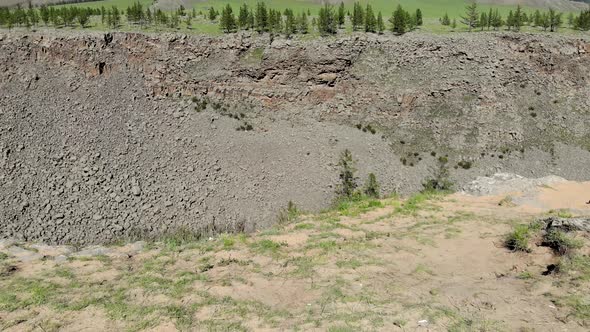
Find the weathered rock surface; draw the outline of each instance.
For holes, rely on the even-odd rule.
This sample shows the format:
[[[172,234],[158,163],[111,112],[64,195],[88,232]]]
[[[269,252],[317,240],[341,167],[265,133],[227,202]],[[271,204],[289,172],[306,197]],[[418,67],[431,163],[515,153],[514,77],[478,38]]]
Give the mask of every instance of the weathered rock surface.
[[[570,218],[552,217],[547,218],[541,221],[546,225],[546,230],[555,229],[566,231],[581,231],[590,232],[590,218]]]
[[[377,174],[384,191],[417,191],[440,155],[449,155],[452,178],[461,186],[480,175],[511,172],[534,178],[552,174],[574,180],[587,180],[590,173],[590,87],[590,40],[557,36],[498,33],[448,36],[408,35],[402,37],[356,36],[308,41],[274,39],[248,34],[216,37],[114,33],[108,38],[98,33],[41,32],[0,34],[0,236],[54,243],[102,243],[124,238],[140,238],[185,229],[202,232],[247,231],[274,223],[278,209],[291,200],[304,209],[318,209],[330,204],[338,177],[336,164],[340,151],[349,147],[357,160],[361,180],[370,172]],[[202,112],[194,109],[205,100],[209,102]]]

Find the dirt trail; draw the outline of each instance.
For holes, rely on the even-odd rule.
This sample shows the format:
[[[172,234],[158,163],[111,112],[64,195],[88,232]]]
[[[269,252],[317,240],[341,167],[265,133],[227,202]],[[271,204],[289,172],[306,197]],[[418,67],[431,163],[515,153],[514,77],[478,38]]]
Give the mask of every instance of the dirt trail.
[[[517,224],[527,223],[581,194],[587,194],[588,183],[563,182],[548,188],[540,188],[536,199],[525,205],[498,205],[503,196],[417,195],[405,200],[392,198],[379,201],[364,201],[319,214],[299,216],[285,225],[251,235],[227,235],[200,241],[185,241],[181,238],[172,238],[161,243],[107,248],[106,255],[71,256],[65,260],[52,257],[20,261],[9,255],[2,260],[4,268],[0,290],[0,326],[4,331],[43,330],[78,331],[91,328],[102,330],[122,329],[160,331],[191,330],[321,330],[340,331],[367,330],[390,331],[394,330],[455,331],[471,330],[494,331],[534,330],[545,331],[585,331],[590,323],[587,308],[588,275],[582,274],[573,279],[563,274],[542,275],[550,265],[560,260],[547,248],[534,245],[531,253],[515,253],[503,247],[504,236]],[[590,216],[590,206],[573,203],[571,207]],[[44,256],[50,250],[40,247],[36,253]],[[588,253],[588,238],[581,253]]]

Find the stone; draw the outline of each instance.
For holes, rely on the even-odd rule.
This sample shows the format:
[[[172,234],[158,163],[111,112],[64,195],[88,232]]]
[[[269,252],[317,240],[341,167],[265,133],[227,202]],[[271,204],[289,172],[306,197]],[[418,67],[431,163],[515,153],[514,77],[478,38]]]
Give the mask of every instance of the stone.
[[[590,218],[569,218],[553,217],[549,217],[541,220],[546,226],[546,230],[557,229],[568,232],[571,231],[579,231],[590,232]]]
[[[141,190],[139,186],[132,186],[132,194],[135,196],[140,196],[141,194]]]

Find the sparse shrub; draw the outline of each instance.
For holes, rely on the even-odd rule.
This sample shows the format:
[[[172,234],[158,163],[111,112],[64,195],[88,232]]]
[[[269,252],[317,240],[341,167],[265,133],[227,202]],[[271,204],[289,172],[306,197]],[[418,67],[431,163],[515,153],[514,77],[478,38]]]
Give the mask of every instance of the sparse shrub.
[[[351,154],[350,150],[346,149],[341,153],[338,165],[340,168],[340,172],[339,177],[341,182],[337,189],[337,195],[342,198],[352,198],[358,185],[357,184],[357,178],[354,173],[356,172],[355,163]]]
[[[451,180],[450,182],[448,169],[447,167],[448,159],[446,156],[442,157],[442,156],[438,158],[438,166],[434,169],[432,178],[427,179],[423,184],[424,191],[447,191],[452,190],[453,184]]]
[[[160,239],[166,247],[170,250],[175,251],[180,250],[184,246],[190,243],[198,241],[205,235],[201,232],[197,232],[184,228],[179,228],[163,235]]]
[[[471,161],[467,161],[461,160],[463,161],[460,161],[457,165],[462,168],[468,170],[466,169],[470,169],[472,167],[472,163]]]
[[[537,117],[537,113],[535,112],[531,112],[530,115],[531,117],[536,118]]]
[[[364,189],[364,194],[369,197],[374,198],[379,198],[380,194],[379,190],[380,190],[379,186],[380,187],[378,182],[374,173],[369,173]]]
[[[570,253],[575,250],[580,248],[583,246],[583,242],[581,240],[572,238],[564,232],[559,230],[554,229],[549,231],[544,235],[542,244],[551,248],[557,253],[561,255],[565,255]]]
[[[529,247],[529,240],[531,236],[531,228],[527,225],[517,225],[512,232],[507,235],[505,241],[505,245],[509,250],[517,251],[530,252],[531,250]]]
[[[192,98],[192,102],[195,103],[195,108],[194,106],[195,111],[200,112],[206,109],[208,103],[207,98],[200,99],[196,96],[193,96]]]
[[[249,123],[248,122],[244,122],[241,126],[236,128],[237,131],[249,131],[253,130],[253,126]]]
[[[368,132],[367,131],[373,134],[377,133],[376,132],[376,130],[369,124],[370,125],[366,125],[363,130],[364,132]]]
[[[286,208],[284,208],[279,211],[278,222],[278,223],[283,225],[289,223],[293,221],[299,216],[300,212],[296,205],[291,201],[289,201]]]

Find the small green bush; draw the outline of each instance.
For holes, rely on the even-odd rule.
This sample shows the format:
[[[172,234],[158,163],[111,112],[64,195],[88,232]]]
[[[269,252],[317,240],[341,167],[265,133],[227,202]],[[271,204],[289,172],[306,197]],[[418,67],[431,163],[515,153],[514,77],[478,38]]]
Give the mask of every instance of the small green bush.
[[[531,236],[530,227],[527,225],[517,225],[512,232],[507,235],[505,241],[505,246],[509,249],[514,251],[518,251],[529,252],[531,251],[529,247],[529,240]]]
[[[448,191],[452,190],[453,184],[449,177],[449,173],[447,165],[448,161],[448,157],[444,156],[438,157],[438,163],[437,167],[433,171],[433,176],[430,178],[425,180],[422,185],[423,185],[424,191]]]
[[[380,194],[380,186],[378,182],[374,173],[369,173],[364,189],[364,194],[369,197],[375,198],[379,198]]]
[[[338,197],[343,198],[352,198],[355,193],[357,186],[357,178],[355,175],[356,170],[355,166],[355,162],[350,151],[351,150],[346,149],[341,153],[338,165],[340,168],[340,172],[339,177],[341,182],[337,189],[337,193]]]
[[[291,201],[289,201],[286,208],[282,209],[279,213],[278,219],[278,223],[283,225],[286,224],[290,223],[295,220],[297,219],[297,218],[300,214],[300,212],[296,205]]]
[[[581,240],[572,238],[564,232],[559,230],[549,230],[544,236],[542,244],[547,246],[551,248],[560,255],[564,255],[570,253],[574,250],[581,248],[583,246],[583,242]]]

